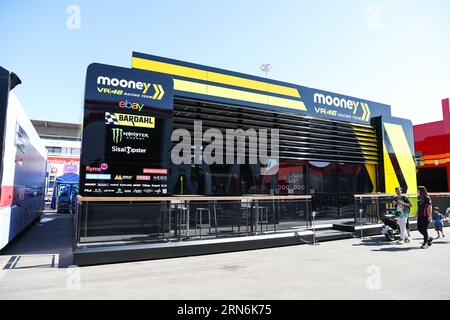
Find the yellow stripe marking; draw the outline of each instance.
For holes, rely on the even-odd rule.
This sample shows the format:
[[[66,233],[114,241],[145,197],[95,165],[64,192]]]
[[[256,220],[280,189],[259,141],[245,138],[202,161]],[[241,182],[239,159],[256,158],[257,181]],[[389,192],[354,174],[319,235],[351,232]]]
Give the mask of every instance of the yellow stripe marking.
[[[384,143],[383,143],[384,165],[385,187],[385,192],[388,193],[394,194],[395,192],[395,188],[399,186],[400,186],[394,169],[388,152],[386,147]]]
[[[373,189],[372,192],[377,192],[376,169],[375,165],[366,163],[365,166],[371,181],[373,185]]]
[[[408,188],[408,192],[413,192],[417,189],[416,166],[413,155],[412,154],[405,134],[401,125],[386,123],[385,122],[384,126],[387,132],[387,134],[390,140],[403,175],[406,181]]]
[[[238,86],[244,88],[268,92],[297,98],[301,98],[300,94],[296,88],[273,84],[266,82],[254,80],[213,72],[162,62],[134,57],[132,59],[132,67],[134,68],[157,72],[200,80],[228,85]]]
[[[275,97],[267,95],[232,89],[192,82],[178,79],[174,79],[174,88],[175,90],[188,92],[231,99],[251,102],[298,110],[307,111],[306,107],[302,101],[293,100],[284,98]]]

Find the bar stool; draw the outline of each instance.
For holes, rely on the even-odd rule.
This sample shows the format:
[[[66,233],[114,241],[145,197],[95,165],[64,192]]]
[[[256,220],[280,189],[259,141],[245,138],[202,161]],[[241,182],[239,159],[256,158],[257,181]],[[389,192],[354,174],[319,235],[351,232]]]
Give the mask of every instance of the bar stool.
[[[178,236],[180,240],[181,238],[183,228],[186,232],[186,236],[189,236],[189,209],[186,203],[184,202],[173,201],[170,208],[174,210],[174,216],[175,214],[174,221],[175,225],[174,226],[174,236],[176,237]],[[169,218],[169,229],[171,225],[171,213],[170,211]]]
[[[261,233],[263,232],[263,225],[267,226],[266,227],[266,230],[268,230],[269,218],[269,208],[267,207],[261,206],[257,203],[255,207],[257,215],[257,219],[256,220],[259,224],[260,225]]]
[[[251,199],[241,199],[241,201],[239,215],[237,223],[238,223],[238,235],[240,235],[241,223],[245,221],[245,231],[248,235],[249,231],[249,227],[250,223],[252,206]]]
[[[212,227],[211,222],[212,220],[211,215],[213,215],[215,231],[216,238],[217,236],[217,217],[216,202],[214,201],[212,205],[208,201],[208,206],[206,207],[202,207],[196,208],[195,223],[195,236],[197,236],[197,230],[199,227],[200,238],[202,238],[202,228],[204,227],[209,229],[209,234],[211,234],[211,229]],[[208,216],[208,223],[203,223],[204,218],[203,220],[204,215],[202,214],[207,214]]]
[[[211,212],[209,208],[202,207],[204,208],[196,208],[195,223],[195,236],[197,236],[197,230],[199,227],[200,240],[202,237],[202,227],[210,228],[209,229],[209,233],[211,233]],[[208,217],[208,223],[203,223],[203,213],[207,213]]]

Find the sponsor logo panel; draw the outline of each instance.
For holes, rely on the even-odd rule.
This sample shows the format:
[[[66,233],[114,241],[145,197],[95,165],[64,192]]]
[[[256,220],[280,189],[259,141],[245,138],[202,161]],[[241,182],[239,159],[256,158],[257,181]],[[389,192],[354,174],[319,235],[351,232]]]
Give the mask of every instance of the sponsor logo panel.
[[[99,166],[86,166],[86,172],[99,172],[106,171],[108,169],[108,165],[107,163],[103,163]]]
[[[144,128],[148,128],[152,129],[155,128],[155,117],[139,115],[135,115],[119,113],[111,112],[105,112],[105,124],[110,125],[136,127]]]
[[[109,174],[86,174],[86,179],[89,180],[111,180],[111,175]]]
[[[168,170],[166,169],[162,169],[148,168],[144,168],[143,171],[144,174],[167,174],[168,172]]]

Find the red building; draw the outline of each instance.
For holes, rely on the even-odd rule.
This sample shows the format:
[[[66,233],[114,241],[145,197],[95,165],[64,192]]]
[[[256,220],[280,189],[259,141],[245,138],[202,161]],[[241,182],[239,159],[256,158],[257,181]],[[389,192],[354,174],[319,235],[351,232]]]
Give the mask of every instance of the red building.
[[[418,170],[417,175],[418,185],[423,185],[427,187],[429,191],[436,192],[449,192],[450,188],[450,99],[442,99],[443,120],[435,122],[427,123],[413,126],[414,133],[415,147]]]

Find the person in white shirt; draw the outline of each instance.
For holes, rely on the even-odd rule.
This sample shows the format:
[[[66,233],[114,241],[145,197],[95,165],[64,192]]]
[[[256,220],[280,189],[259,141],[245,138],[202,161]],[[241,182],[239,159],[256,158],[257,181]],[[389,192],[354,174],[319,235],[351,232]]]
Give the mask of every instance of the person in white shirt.
[[[410,200],[406,196],[402,196],[402,190],[400,186],[395,189],[396,193],[396,197],[392,203],[396,207],[397,215],[397,222],[400,228],[400,239],[398,243],[402,244],[403,242],[409,243],[410,241],[408,237],[406,225],[412,205]]]

